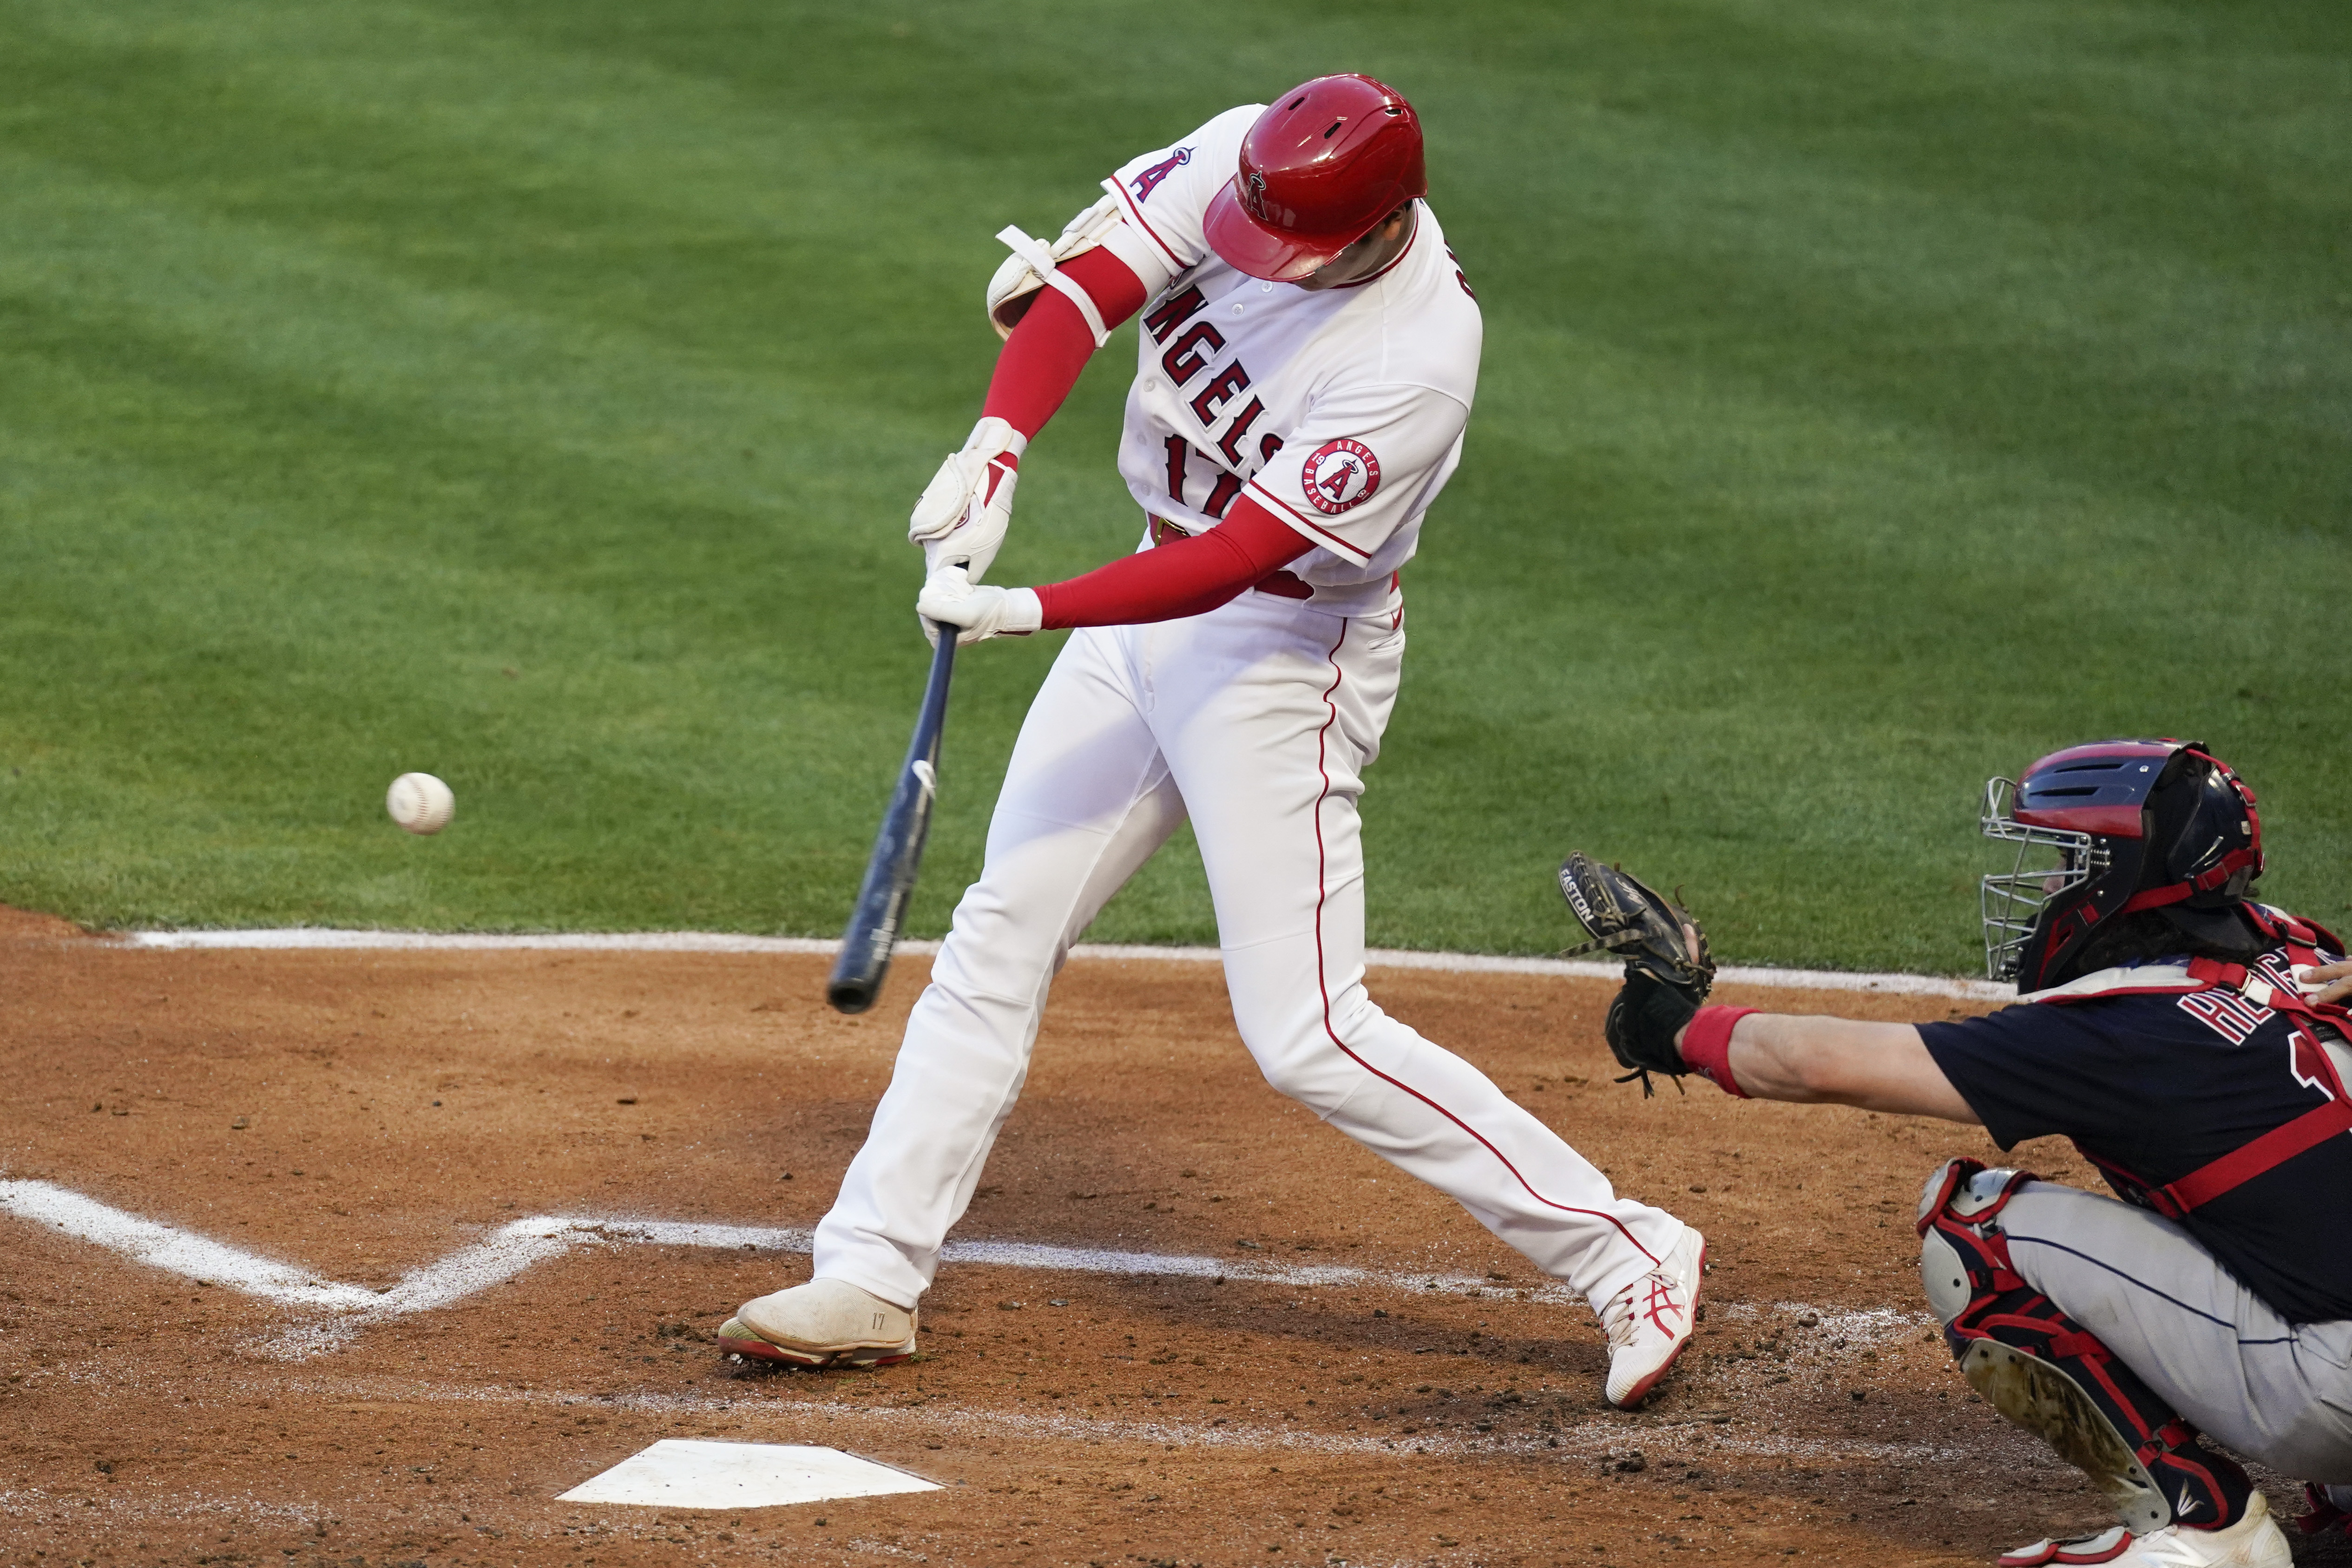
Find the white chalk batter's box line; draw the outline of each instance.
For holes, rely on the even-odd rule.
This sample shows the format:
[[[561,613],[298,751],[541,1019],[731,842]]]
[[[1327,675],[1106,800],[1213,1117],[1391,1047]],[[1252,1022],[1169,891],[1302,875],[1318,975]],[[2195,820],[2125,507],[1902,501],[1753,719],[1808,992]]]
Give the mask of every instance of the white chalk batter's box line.
[[[126,944],[151,949],[503,951],[566,951],[637,953],[772,954],[835,956],[840,948],[836,940],[704,933],[476,935],[296,927],[273,929],[141,931],[121,934]],[[1938,996],[1972,1000],[2014,1000],[2015,988],[1986,981],[1905,974],[1727,967],[1717,972],[1721,983],[1781,988]],[[1369,949],[1364,956],[1369,967],[1617,980],[1623,971],[1621,964],[1478,955]],[[1071,949],[1074,961],[1222,963],[1216,948],[1081,944]],[[929,956],[940,950],[937,941],[907,941],[897,945],[900,953]]]
[[[342,1401],[356,1415],[363,1402],[382,1402],[386,1415],[425,1405],[491,1405],[678,1418],[758,1422],[769,1436],[866,1445],[940,1441],[1144,1446],[1176,1451],[1207,1448],[1231,1451],[1384,1458],[1410,1465],[1424,1458],[1607,1461],[1635,1448],[1665,1468],[1751,1458],[1811,1466],[1993,1465],[2007,1473],[2064,1474],[2065,1468],[2045,1446],[2002,1423],[1958,1443],[1928,1444],[1787,1437],[1752,1429],[1773,1414],[1752,1404],[1738,1415],[1606,1417],[1563,1426],[1554,1433],[1465,1437],[1433,1431],[1393,1437],[1355,1432],[1306,1431],[1233,1422],[1213,1424],[1160,1418],[1139,1420],[921,1405],[867,1406],[793,1396],[793,1384],[767,1385],[758,1396],[613,1394],[455,1385],[410,1379],[276,1376],[240,1381],[230,1398],[320,1398]],[[90,1499],[80,1490],[62,1494],[29,1488],[0,1490],[0,1516],[31,1516],[94,1501],[118,1522],[199,1512],[273,1521],[307,1521],[312,1511],[207,1493]],[[625,1524],[607,1528],[617,1538],[631,1533]]]
[[[1475,1436],[1427,1427],[1416,1433],[1294,1428],[1234,1419],[1187,1420],[1158,1409],[1145,1416],[975,1409],[929,1398],[894,1404],[846,1403],[826,1396],[827,1385],[793,1378],[752,1383],[744,1394],[599,1393],[518,1385],[471,1385],[383,1375],[339,1376],[241,1375],[230,1389],[213,1385],[196,1399],[202,1405],[295,1397],[346,1401],[340,1408],[361,1415],[373,1404],[388,1415],[428,1406],[497,1406],[680,1419],[756,1423],[762,1437],[876,1445],[943,1442],[1143,1447],[1382,1458],[1411,1464],[1425,1457],[1458,1461],[1482,1459],[1612,1460],[1634,1449],[1666,1468],[1751,1459],[1810,1465],[1996,1464],[2008,1472],[2063,1473],[2065,1468],[2045,1446],[2006,1426],[1994,1426],[1956,1443],[1895,1443],[1865,1438],[1784,1436],[1773,1426],[1779,1396],[1769,1388],[1726,1390],[1740,1402],[1729,1408],[1578,1419],[1547,1431]],[[196,1512],[299,1520],[307,1512],[201,1493],[162,1498],[107,1498],[100,1505],[118,1521]],[[1853,1337],[1913,1330],[1920,1316],[1886,1310],[1843,1311],[1780,1303],[1774,1312],[1814,1312],[1824,1332]],[[0,1516],[26,1516],[95,1500],[34,1488],[0,1490]],[[1734,1321],[1761,1318],[1763,1310],[1738,1302],[1722,1312]]]
[[[1302,1430],[1231,1420],[1213,1422],[976,1409],[945,1404],[852,1405],[809,1394],[796,1380],[752,1385],[760,1392],[742,1395],[599,1394],[551,1388],[467,1385],[380,1376],[325,1378],[268,1375],[240,1379],[227,1400],[310,1398],[340,1401],[353,1415],[378,1402],[387,1416],[424,1406],[495,1406],[691,1420],[756,1424],[758,1437],[859,1445],[1021,1443],[1058,1446],[1124,1446],[1391,1459],[1607,1461],[1634,1450],[1664,1468],[1755,1459],[1813,1466],[1999,1465],[2005,1472],[2058,1474],[2066,1469],[2045,1446],[2001,1424],[1957,1443],[1893,1443],[1870,1439],[1783,1436],[1764,1425],[1775,1417],[1768,1402],[1748,1402],[1736,1414],[1725,1411],[1576,1420],[1551,1432],[1470,1437],[1434,1429],[1392,1436],[1360,1431]],[[119,1519],[194,1511],[236,1514],[238,1500],[201,1493],[175,1498],[109,1498],[100,1504]],[[34,1514],[88,1500],[79,1490],[61,1497],[37,1489],[0,1490],[0,1516]],[[304,1511],[262,1505],[271,1520],[307,1518]]]
[[[1347,1456],[1599,1458],[1637,1448],[1664,1461],[1668,1449],[1780,1458],[1816,1463],[1971,1462],[2063,1469],[2044,1445],[2003,1425],[1946,1445],[1745,1432],[1776,1417],[1763,1410],[1601,1416],[1562,1425],[1556,1432],[1467,1436],[1428,1429],[1408,1436],[1292,1428],[1244,1422],[1104,1416],[971,1408],[934,1398],[920,1404],[850,1404],[799,1394],[791,1381],[761,1385],[758,1395],[594,1394],[548,1388],[477,1387],[382,1377],[316,1379],[298,1375],[267,1382],[239,1394],[382,1401],[391,1411],[406,1403],[515,1405],[560,1410],[774,1423],[763,1437],[782,1435],[860,1443],[933,1437],[1087,1444],[1139,1444],[1176,1450],[1218,1448]],[[836,1420],[853,1430],[818,1432],[813,1424]]]
[[[183,1278],[236,1290],[302,1313],[262,1347],[284,1359],[301,1359],[337,1349],[369,1323],[446,1307],[580,1248],[644,1245],[808,1254],[811,1230],[647,1219],[541,1216],[508,1222],[484,1239],[380,1289],[338,1281],[183,1228],[131,1214],[51,1182],[0,1179],[0,1210]],[[1549,1305],[1576,1305],[1580,1298],[1559,1284],[1524,1288],[1474,1275],[1397,1271],[1059,1246],[1009,1240],[957,1240],[942,1249],[945,1262],[1087,1274],[1228,1281],[1304,1289],[1340,1287],[1404,1293],[1486,1293]],[[1786,1303],[1775,1311],[1815,1314],[1825,1335],[1859,1343],[1916,1332],[1925,1317],[1889,1310],[1853,1311]],[[1727,1317],[1756,1311],[1733,1306]]]

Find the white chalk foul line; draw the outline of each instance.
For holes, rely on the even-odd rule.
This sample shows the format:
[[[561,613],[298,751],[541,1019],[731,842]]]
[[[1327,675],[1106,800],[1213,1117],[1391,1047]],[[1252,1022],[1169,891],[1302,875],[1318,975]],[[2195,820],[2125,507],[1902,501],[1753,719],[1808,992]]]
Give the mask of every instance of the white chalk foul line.
[[[577,1249],[629,1244],[807,1254],[814,1236],[808,1229],[646,1219],[539,1216],[509,1222],[486,1238],[379,1289],[331,1280],[195,1233],[125,1212],[56,1184],[36,1180],[0,1180],[0,1210],[181,1277],[236,1290],[309,1314],[310,1322],[281,1331],[263,1347],[292,1360],[335,1350],[369,1322],[445,1308]],[[1486,1292],[1533,1303],[1569,1305],[1579,1299],[1562,1284],[1518,1287],[1476,1275],[1404,1271],[1061,1246],[1010,1240],[959,1240],[943,1248],[943,1261],[1055,1272],[1227,1281],[1301,1289],[1344,1287],[1398,1292]],[[1814,1312],[1832,1332],[1864,1341],[1912,1331],[1924,1318],[1886,1310],[1851,1311],[1780,1302],[1778,1312]],[[1726,1315],[1745,1318],[1759,1309],[1733,1303]]]
[[[334,1281],[190,1231],[132,1215],[48,1181],[0,1180],[0,1210],[166,1271],[236,1290],[278,1304],[364,1322],[446,1307],[577,1248],[632,1244],[805,1254],[811,1250],[811,1230],[634,1218],[538,1216],[509,1222],[483,1239],[405,1275],[382,1290]],[[1472,1275],[1396,1272],[1346,1267],[1066,1247],[1018,1241],[959,1239],[943,1249],[945,1261],[1048,1271],[1226,1280],[1300,1288],[1347,1286],[1402,1291],[1510,1289]],[[1568,1301],[1577,1299],[1562,1286],[1526,1288],[1526,1300]]]
[[[133,931],[123,936],[131,946],[153,949],[497,951],[506,950],[675,953],[835,955],[839,943],[830,939],[687,933],[495,935],[403,932],[298,927],[247,930]],[[1976,1000],[2014,999],[2014,988],[1985,981],[1916,975],[1730,967],[1717,971],[1720,983],[1764,988],[1942,996]],[[1465,973],[1496,973],[1612,980],[1622,973],[1618,964],[1497,956],[1371,949],[1364,955],[1368,967]],[[1216,948],[1081,944],[1071,949],[1074,960],[1207,963],[1223,961]],[[899,953],[935,955],[939,942],[918,940],[898,943]]]
[[[270,1260],[215,1240],[131,1215],[50,1183],[34,1181],[0,1181],[0,1208],[161,1270],[192,1279],[216,1281],[280,1303],[338,1312],[364,1308],[379,1299],[377,1293],[362,1287],[332,1282],[293,1266]]]

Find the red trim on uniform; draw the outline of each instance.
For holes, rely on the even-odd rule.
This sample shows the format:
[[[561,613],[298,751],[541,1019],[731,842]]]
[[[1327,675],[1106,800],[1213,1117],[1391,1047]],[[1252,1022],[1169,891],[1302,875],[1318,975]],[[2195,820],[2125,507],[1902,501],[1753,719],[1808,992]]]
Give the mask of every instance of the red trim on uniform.
[[[1328,736],[1338,717],[1333,697],[1344,676],[1337,658],[1350,622],[1342,619],[1339,636],[1327,655],[1334,669],[1334,678],[1323,695],[1328,718],[1318,733],[1318,766],[1323,787],[1313,808],[1318,865],[1315,929],[1323,1027],[1333,1045],[1362,1070],[1427,1105],[1487,1149],[1537,1202],[1563,1212],[1583,1214],[1606,1220],[1654,1265],[1662,1261],[1639,1242],[1615,1216],[1552,1200],[1537,1190],[1501,1151],[1464,1120],[1428,1095],[1369,1064],[1339,1038],[1332,1022],[1322,931],[1323,910],[1328,900],[1328,858],[1321,828],[1321,810],[1331,790],[1328,763]]]
[[[2187,965],[2191,982],[2184,987],[2120,988],[2095,995],[2168,994],[2205,995],[2285,1017],[2300,1045],[2307,1044],[2326,1082],[2313,1084],[2327,1100],[2170,1183],[2159,1186],[2086,1150],[2081,1151],[2105,1173],[2137,1190],[2158,1213],[2175,1219],[2352,1129],[2352,1100],[2322,1044],[2318,1026],[2323,1023],[2340,1030],[2349,1015],[2339,1004],[2315,1004],[2289,979],[2282,985],[2280,969],[2264,964],[2258,969],[2198,956]],[[2321,953],[2289,936],[2281,960],[2288,972],[2319,963]],[[2088,999],[2053,996],[2044,1001]]]
[[[2330,1137],[2352,1131],[2352,1103],[2335,1099],[2277,1126],[2263,1135],[2160,1188],[2185,1213],[2325,1143]]]
[[[1123,181],[1117,183],[1116,193],[1119,196],[1129,217],[1163,255],[1177,273],[1183,273],[1191,267],[1160,237],[1143,215],[1140,207],[1129,193]]]
[[[1270,507],[1279,509],[1279,514],[1296,528],[1309,535],[1314,543],[1326,544],[1362,562],[1369,562],[1370,553],[1321,528],[1272,494],[1258,479],[1252,479],[1246,489]]]

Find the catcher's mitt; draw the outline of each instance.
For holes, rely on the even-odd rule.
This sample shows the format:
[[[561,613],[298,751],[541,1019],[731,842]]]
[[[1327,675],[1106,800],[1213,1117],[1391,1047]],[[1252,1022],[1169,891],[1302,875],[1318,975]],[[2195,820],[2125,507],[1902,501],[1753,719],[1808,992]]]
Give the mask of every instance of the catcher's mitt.
[[[1645,1096],[1653,1092],[1649,1073],[1659,1071],[1678,1077],[1689,1071],[1674,1041],[1708,994],[1716,971],[1704,933],[1688,912],[1622,872],[1578,852],[1569,855],[1558,873],[1562,895],[1593,939],[1562,953],[1563,957],[1604,948],[1626,959],[1625,983],[1612,1005],[1605,1024],[1606,1038],[1620,1063],[1631,1071],[1618,1082],[1642,1081]]]

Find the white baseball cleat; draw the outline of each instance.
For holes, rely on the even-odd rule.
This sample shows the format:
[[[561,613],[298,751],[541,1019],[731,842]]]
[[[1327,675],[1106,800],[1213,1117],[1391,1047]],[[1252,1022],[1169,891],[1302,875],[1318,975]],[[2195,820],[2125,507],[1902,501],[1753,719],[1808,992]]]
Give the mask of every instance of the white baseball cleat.
[[[2259,1490],[2251,1495],[2246,1512],[2238,1522],[2221,1530],[2201,1530],[2177,1524],[2134,1537],[2118,1525],[2098,1534],[2064,1541],[2042,1541],[2004,1554],[1998,1560],[2002,1568],[2040,1568],[2043,1564],[2104,1564],[2110,1568],[2291,1568],[2292,1552],[2287,1539],[2269,1511],[2265,1497]]]
[[[2132,1538],[2126,1527],[2116,1525],[2096,1533],[2064,1539],[2045,1539],[2004,1553],[1997,1560],[1998,1568],[2070,1568],[2074,1565],[2110,1563],[2129,1547]]]
[[[888,1302],[843,1280],[821,1278],[748,1302],[719,1329],[717,1339],[723,1353],[804,1367],[889,1364],[913,1355],[918,1312]]]
[[[1641,1403],[1664,1376],[1688,1342],[1693,1330],[1706,1249],[1703,1235],[1687,1227],[1682,1239],[1656,1268],[1633,1281],[1607,1303],[1601,1315],[1612,1350],[1605,1397],[1614,1406],[1629,1409]]]

